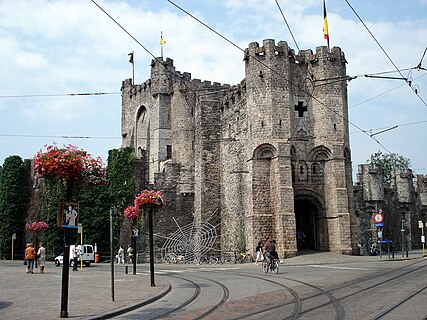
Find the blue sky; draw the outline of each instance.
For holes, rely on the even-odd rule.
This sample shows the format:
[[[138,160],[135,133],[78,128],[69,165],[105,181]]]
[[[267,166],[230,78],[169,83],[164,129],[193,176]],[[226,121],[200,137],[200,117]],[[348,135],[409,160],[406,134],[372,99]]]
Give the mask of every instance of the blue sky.
[[[106,160],[109,149],[120,147],[121,96],[120,89],[123,80],[132,77],[132,66],[128,61],[128,52],[135,51],[135,81],[140,84],[149,78],[151,55],[160,56],[159,37],[162,30],[165,41],[164,56],[172,58],[178,71],[191,73],[193,78],[231,84],[238,84],[244,77],[243,53],[235,47],[190,17],[166,0],[134,1],[95,1],[138,40],[145,48],[141,47],[90,0],[31,0],[0,0],[0,165],[10,154],[30,158],[46,144],[74,144]],[[427,104],[427,70],[402,70],[403,75],[412,81],[412,88],[417,89],[418,95],[402,80],[376,79],[368,78],[363,75],[396,70],[392,62],[401,70],[418,66],[427,44],[427,0],[390,1],[386,0],[326,0],[331,46],[339,46],[346,54],[348,76],[359,76],[348,84],[350,122],[350,139],[354,171],[376,151],[397,153],[411,159],[412,167],[417,174],[427,174]],[[322,33],[323,17],[322,0],[278,0],[296,41],[294,42],[279,11],[275,0],[177,0],[173,2],[201,20],[243,49],[251,42],[261,43],[264,38],[286,41],[295,51],[315,48],[326,44]],[[353,12],[348,3],[353,7],[393,62],[387,57]],[[360,132],[359,128],[374,133],[397,125],[397,128],[374,136],[379,143],[368,135]],[[73,96],[61,94],[107,92],[103,95]],[[427,55],[422,62],[422,67],[427,69]],[[396,77],[401,75],[395,72],[386,75]]]

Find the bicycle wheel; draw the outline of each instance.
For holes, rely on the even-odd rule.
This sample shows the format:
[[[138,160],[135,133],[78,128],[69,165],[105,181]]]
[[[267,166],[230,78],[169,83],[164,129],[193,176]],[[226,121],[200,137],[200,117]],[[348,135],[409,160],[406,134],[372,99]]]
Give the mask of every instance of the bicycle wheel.
[[[272,263],[272,271],[276,274],[278,274],[279,270],[279,264],[277,260],[274,260]]]
[[[262,268],[263,272],[267,273],[269,269],[270,265],[269,267],[269,263],[265,258],[262,262]]]
[[[220,261],[217,260],[220,260],[216,257],[211,256],[210,258],[209,256],[209,263],[212,264],[216,264]]]

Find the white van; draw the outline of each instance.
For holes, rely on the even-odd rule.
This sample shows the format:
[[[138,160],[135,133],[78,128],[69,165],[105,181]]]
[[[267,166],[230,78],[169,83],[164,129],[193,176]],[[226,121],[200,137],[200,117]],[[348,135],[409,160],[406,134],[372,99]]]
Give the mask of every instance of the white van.
[[[88,267],[90,266],[90,264],[95,262],[94,251],[93,246],[89,244],[85,244],[83,245],[79,245],[80,249],[80,254],[78,258],[78,262],[80,266],[80,260],[82,259],[84,265]],[[63,262],[63,253],[55,258],[55,265],[59,267]],[[70,266],[72,266],[72,253],[75,248],[75,245],[71,245],[70,248]]]

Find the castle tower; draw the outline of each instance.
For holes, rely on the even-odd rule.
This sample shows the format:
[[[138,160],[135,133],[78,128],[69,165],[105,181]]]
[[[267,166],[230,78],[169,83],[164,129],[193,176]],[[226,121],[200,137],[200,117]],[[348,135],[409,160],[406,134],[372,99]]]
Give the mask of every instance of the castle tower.
[[[151,70],[151,79],[140,85],[133,85],[130,79],[123,82],[122,87],[122,146],[130,147],[134,148],[136,157],[143,159],[148,167],[148,183],[154,183],[154,177],[155,173],[160,172],[163,162],[172,157],[170,107],[171,109],[171,94],[174,81],[175,68],[171,59],[162,60],[162,57],[152,61]]]
[[[295,255],[298,249],[295,235],[298,229],[306,234],[306,248],[347,253],[352,252],[350,211],[353,204],[350,155],[348,131],[347,91],[345,61],[344,55],[338,47],[329,52],[326,47],[317,48],[315,55],[309,49],[297,55],[284,42],[279,42],[276,47],[274,40],[264,40],[262,47],[255,43],[251,43],[245,53],[246,88],[245,107],[247,127],[240,140],[243,145],[245,161],[247,161],[248,181],[245,192],[248,196],[248,201],[245,205],[246,227],[249,231],[248,244],[264,240],[269,236],[277,240],[280,254],[287,256]],[[344,80],[337,83],[336,79]]]

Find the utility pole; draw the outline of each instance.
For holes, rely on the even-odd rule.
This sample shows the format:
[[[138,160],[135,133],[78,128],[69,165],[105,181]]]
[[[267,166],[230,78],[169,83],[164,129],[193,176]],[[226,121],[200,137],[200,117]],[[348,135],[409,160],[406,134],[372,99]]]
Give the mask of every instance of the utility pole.
[[[402,257],[404,257],[404,250],[405,246],[404,239],[405,235],[403,234],[405,233],[404,224],[405,220],[403,219],[401,219],[401,229],[402,237],[401,241],[402,251]]]

